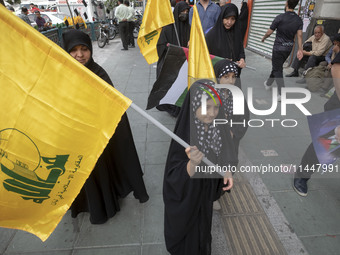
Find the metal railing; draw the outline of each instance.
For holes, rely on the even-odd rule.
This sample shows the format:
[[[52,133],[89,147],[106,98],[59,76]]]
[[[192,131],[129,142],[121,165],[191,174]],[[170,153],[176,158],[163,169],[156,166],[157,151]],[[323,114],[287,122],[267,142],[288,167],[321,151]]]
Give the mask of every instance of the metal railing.
[[[71,27],[59,27],[51,29],[50,30],[41,32],[43,34],[51,40],[60,46],[62,46],[62,34],[66,31],[74,28],[70,26]],[[99,23],[101,22],[95,22],[91,23],[85,23],[87,24],[87,28],[83,27],[79,29],[89,35],[92,41],[96,41],[99,33]]]

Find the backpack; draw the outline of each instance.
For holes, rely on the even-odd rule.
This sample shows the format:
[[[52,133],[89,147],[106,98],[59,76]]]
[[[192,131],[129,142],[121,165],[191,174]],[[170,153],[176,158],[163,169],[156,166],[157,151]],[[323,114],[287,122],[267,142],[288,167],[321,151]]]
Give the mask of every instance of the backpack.
[[[319,90],[320,88],[327,89],[329,86],[328,81],[329,83],[329,79],[325,79],[328,75],[328,71],[327,69],[326,62],[321,62],[320,65],[317,66],[312,68],[313,69],[308,70],[305,76],[307,85],[307,87],[311,92],[315,92]]]

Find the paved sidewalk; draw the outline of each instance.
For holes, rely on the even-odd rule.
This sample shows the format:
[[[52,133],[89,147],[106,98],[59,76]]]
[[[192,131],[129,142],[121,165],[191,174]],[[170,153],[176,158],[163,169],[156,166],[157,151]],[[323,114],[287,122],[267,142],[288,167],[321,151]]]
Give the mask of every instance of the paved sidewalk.
[[[142,205],[130,195],[121,201],[121,211],[104,225],[91,225],[88,219],[89,215],[85,213],[73,220],[68,212],[47,241],[43,243],[36,237],[23,231],[0,228],[0,254],[85,255],[106,255],[156,255],[168,254],[165,249],[163,234],[163,215],[162,184],[163,172],[170,141],[169,137],[133,110],[129,109],[128,114],[140,160],[144,171],[144,179],[151,200]],[[253,192],[287,254],[299,254],[324,255],[339,254],[340,246],[339,238],[340,232],[340,196],[339,179],[312,179],[310,183],[310,193],[305,199],[299,196],[292,190],[292,174],[243,174],[241,182],[250,186],[250,191]],[[250,128],[241,143],[240,160],[242,165],[256,165],[267,163],[276,164],[289,163],[298,164],[310,140],[306,117],[294,109],[288,108],[288,115],[284,118],[297,118],[300,126],[293,128]],[[141,108],[145,109],[149,93],[155,80],[155,65],[148,65],[136,47],[122,52],[120,39],[116,39],[100,50],[94,41],[94,58],[108,73],[117,89],[130,98]],[[258,71],[244,70],[242,74],[242,84],[244,92],[249,87],[253,87],[256,107],[270,108],[270,92],[263,89],[263,81],[269,75],[271,64],[269,60],[248,51],[246,53],[248,65],[256,67]],[[230,243],[231,239],[226,237],[227,230],[222,211],[214,212],[213,229],[213,255],[226,255],[230,254],[241,255],[250,253],[235,254]],[[152,109],[147,112],[171,130],[175,127],[175,119],[163,112]],[[318,93],[313,93],[311,101],[306,106],[313,113],[321,112],[326,99],[320,97]],[[265,156],[262,151],[275,151],[277,156]],[[286,86],[295,86],[294,80],[286,80]],[[270,118],[281,118],[278,110]],[[266,119],[256,116],[251,116],[257,119]]]

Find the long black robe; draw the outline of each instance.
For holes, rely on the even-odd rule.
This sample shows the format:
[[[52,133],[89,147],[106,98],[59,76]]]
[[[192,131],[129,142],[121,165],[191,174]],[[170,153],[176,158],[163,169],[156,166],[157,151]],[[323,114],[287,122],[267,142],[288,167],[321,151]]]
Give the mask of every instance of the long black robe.
[[[167,44],[180,45],[178,46],[186,47],[190,38],[190,29],[189,18],[184,22],[179,20],[179,14],[186,9],[190,10],[190,6],[185,2],[178,2],[175,7],[173,12],[175,23],[176,28],[178,35],[178,40],[177,38],[174,26],[173,24],[168,25],[163,28],[160,35],[159,39],[157,43],[157,51],[159,58],[157,64],[156,77],[158,78],[164,63],[166,54],[168,49]],[[164,104],[156,107],[159,111],[167,111],[172,117],[177,117],[179,113],[180,107],[174,105],[168,104]]]
[[[211,230],[213,206],[213,201],[217,200],[222,194],[223,180],[220,175],[208,179],[204,173],[194,178],[190,178],[187,172],[187,164],[189,160],[183,147],[173,140],[172,140],[168,154],[165,170],[163,188],[163,198],[165,206],[165,217],[164,221],[165,235],[165,239],[167,250],[173,255],[186,255],[190,254],[201,255],[206,255],[211,254]],[[196,137],[197,131],[190,123],[194,123],[192,111],[190,104],[190,94],[195,92],[196,81],[187,94],[182,107],[174,130],[175,134],[188,143],[196,146],[201,150]],[[223,141],[221,152],[219,158],[211,149],[206,157],[213,162],[221,166],[236,165],[237,161],[233,143],[229,131],[226,133],[227,125],[219,126],[222,129],[220,133]],[[220,106],[220,111],[217,118],[222,118],[224,113]]]
[[[149,199],[143,180],[143,174],[133,139],[129,122],[126,113],[124,113],[118,125],[114,134],[98,160],[93,170],[79,194],[71,206],[71,213],[72,217],[76,217],[81,212],[90,212],[90,222],[93,224],[100,224],[104,223],[110,218],[114,216],[120,210],[119,199],[126,197],[129,193],[133,191],[134,197],[142,203]],[[105,70],[91,59],[87,67],[105,81],[112,85],[112,82]]]
[[[115,215],[120,210],[119,199],[125,197],[132,191],[135,198],[140,200],[141,204],[149,199],[143,179],[143,174],[135,146],[129,122],[126,113],[124,113],[112,137],[100,157],[86,182],[70,208],[72,217],[76,217],[81,212],[90,212],[90,222],[93,224],[102,224]],[[92,55],[92,44],[90,39],[86,34],[76,30],[71,30],[63,35],[64,49],[69,52],[75,45],[86,45],[90,50]],[[112,82],[105,70],[93,61],[92,57],[85,66],[108,83],[113,86]]]
[[[242,34],[239,26],[238,13],[238,9],[235,5],[230,3],[223,6],[220,14],[214,26],[206,35],[206,41],[208,49],[210,54],[229,59],[234,61],[238,61],[242,58],[245,59],[245,55],[243,45]],[[236,21],[233,27],[228,30],[224,27],[223,22],[223,18],[227,17],[231,14],[235,14]],[[240,75],[241,69],[239,68],[239,77]]]
[[[173,12],[175,23],[180,43],[180,46],[178,43],[177,37],[175,31],[174,25],[172,24],[165,26],[162,30],[159,39],[157,43],[157,51],[159,58],[157,65],[156,77],[158,78],[160,72],[164,62],[165,57],[167,50],[167,44],[179,45],[179,46],[186,47],[190,38],[190,29],[189,18],[187,21],[183,22],[179,20],[179,14],[186,9],[190,9],[190,6],[185,2],[180,2],[176,4]]]

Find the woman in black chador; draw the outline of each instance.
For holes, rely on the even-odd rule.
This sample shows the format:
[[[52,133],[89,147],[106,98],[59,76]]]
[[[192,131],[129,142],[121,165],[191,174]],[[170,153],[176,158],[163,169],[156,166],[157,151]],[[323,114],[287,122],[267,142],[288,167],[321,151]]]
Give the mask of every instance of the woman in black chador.
[[[238,67],[238,78],[240,75],[242,67],[243,69],[246,65],[245,60],[245,55],[243,46],[242,33],[240,29],[238,18],[238,8],[233,4],[230,3],[223,6],[219,17],[214,26],[206,35],[206,41],[208,49],[210,54],[221,57],[226,58],[233,61],[237,63]]]
[[[216,104],[211,97],[206,93],[204,97],[208,96],[206,103],[206,115],[202,110],[202,99],[203,89],[208,91],[212,94],[215,94],[207,85],[213,85],[214,83],[208,80],[201,80],[194,83],[187,94],[181,109],[175,128],[175,134],[192,146],[185,149],[172,139],[166,163],[163,187],[163,196],[165,207],[165,239],[167,250],[173,255],[186,255],[190,254],[201,255],[207,255],[211,254],[211,230],[213,207],[213,202],[219,198],[224,191],[230,190],[233,184],[233,180],[230,172],[224,179],[218,174],[208,174],[203,172],[205,164],[201,162],[203,155],[215,164],[222,166],[237,166],[237,159],[230,133],[227,125],[219,125],[214,127],[213,122],[215,118],[219,119],[224,118],[224,112],[217,98],[215,98]],[[202,172],[195,171],[197,166],[202,168]]]
[[[126,197],[132,190],[135,197],[142,203],[147,201],[149,197],[146,191],[143,179],[143,174],[133,139],[128,119],[125,112],[116,129],[114,134],[98,160],[92,172],[70,208],[72,217],[76,217],[81,212],[90,212],[90,222],[93,224],[101,224],[106,222],[109,218],[114,216],[120,209],[118,199]],[[86,34],[78,30],[71,30],[63,34],[63,47],[74,58],[108,83],[113,85],[106,71],[95,62],[92,57],[92,43],[90,37]]]
[[[172,24],[165,26],[162,30],[159,39],[157,43],[157,51],[159,58],[157,65],[157,77],[158,77],[164,62],[165,57],[167,50],[167,43],[171,44],[176,45],[183,47],[188,47],[188,42],[190,38],[190,27],[188,15],[190,7],[186,2],[182,1],[177,3],[175,7],[173,12],[175,24],[179,39],[179,44],[178,42],[175,30],[174,25]]]
[[[188,42],[190,38],[190,27],[188,15],[190,7],[187,3],[183,1],[176,4],[173,12],[174,16],[175,24],[178,35],[178,40],[177,38],[174,26],[173,24],[168,25],[163,28],[157,43],[157,51],[159,58],[157,63],[157,67],[156,76],[158,78],[164,63],[165,58],[167,51],[167,43],[171,44],[176,45],[183,47],[188,47]],[[166,111],[174,117],[177,117],[179,113],[180,107],[174,105],[168,104],[164,104],[156,107],[159,111]]]

